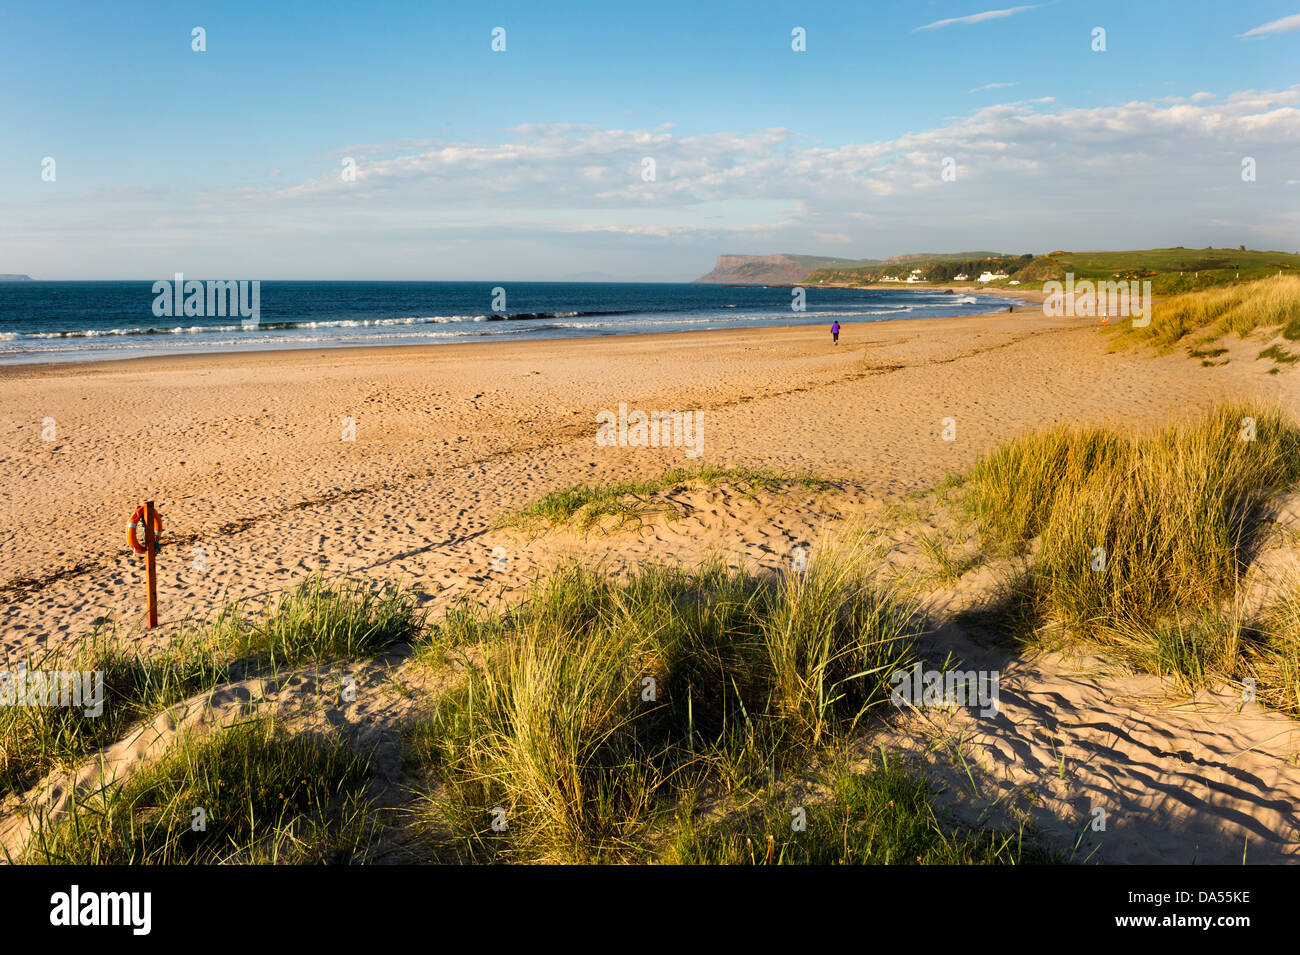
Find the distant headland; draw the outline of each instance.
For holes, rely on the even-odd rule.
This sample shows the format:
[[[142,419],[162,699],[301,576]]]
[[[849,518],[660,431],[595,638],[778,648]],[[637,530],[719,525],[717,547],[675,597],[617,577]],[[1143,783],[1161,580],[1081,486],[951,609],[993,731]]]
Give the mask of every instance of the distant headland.
[[[719,255],[714,270],[694,282],[704,284],[808,285],[860,287],[890,283],[924,287],[966,282],[987,287],[1027,285],[1065,279],[1069,275],[1088,280],[1150,280],[1156,292],[1164,294],[1195,290],[1210,286],[1252,282],[1275,274],[1300,272],[1300,252],[1262,251],[1239,248],[1176,248],[1124,251],[1054,251],[1046,254],[993,252],[919,253],[895,256],[881,260],[861,259],[855,260],[788,254],[764,255]]]

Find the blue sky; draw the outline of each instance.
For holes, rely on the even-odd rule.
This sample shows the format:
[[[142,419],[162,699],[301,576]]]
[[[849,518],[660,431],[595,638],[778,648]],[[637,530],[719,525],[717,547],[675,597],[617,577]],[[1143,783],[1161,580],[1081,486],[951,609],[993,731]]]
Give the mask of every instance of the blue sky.
[[[172,3],[2,4],[0,125],[0,269],[47,278],[155,278],[173,273],[236,278],[547,279],[678,280],[704,273],[716,254],[790,251],[854,257],[975,248],[1014,251],[1216,244],[1291,249],[1300,244],[1300,2],[994,2],[642,4]],[[506,51],[491,51],[491,30],[506,28]],[[206,30],[206,52],[191,50],[192,28]],[[792,28],[806,30],[806,52],[791,50]],[[1093,28],[1106,29],[1106,51],[1092,50]],[[1257,163],[1254,182],[1240,179],[1245,156]],[[44,157],[55,159],[55,181],[40,178]],[[343,157],[355,159],[356,179],[341,179]],[[954,160],[955,181],[939,176],[945,157]],[[641,176],[647,157],[656,160],[655,180]]]

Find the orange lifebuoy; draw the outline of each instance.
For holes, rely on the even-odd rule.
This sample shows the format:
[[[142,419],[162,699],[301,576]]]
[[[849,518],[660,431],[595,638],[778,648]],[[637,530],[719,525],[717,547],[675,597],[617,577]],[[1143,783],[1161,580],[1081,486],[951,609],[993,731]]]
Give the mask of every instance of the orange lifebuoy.
[[[141,504],[132,515],[128,527],[128,545],[134,552],[142,554],[146,552],[145,545],[137,538],[137,529],[144,529],[145,517],[145,507]],[[162,531],[162,524],[160,514],[154,510],[154,532],[155,550],[158,546],[158,537]]]

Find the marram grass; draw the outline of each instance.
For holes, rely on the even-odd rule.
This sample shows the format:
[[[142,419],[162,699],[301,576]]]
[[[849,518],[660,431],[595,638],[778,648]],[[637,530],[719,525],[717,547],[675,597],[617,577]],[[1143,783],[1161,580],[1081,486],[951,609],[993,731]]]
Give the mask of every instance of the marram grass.
[[[1294,717],[1300,717],[1300,582],[1292,581],[1266,609],[1259,627],[1248,635],[1253,638],[1246,647],[1248,657],[1244,675],[1255,679],[1259,701],[1265,705],[1285,712]]]
[[[1172,297],[1154,306],[1151,324],[1140,328],[1122,324],[1118,342],[1149,343],[1164,353],[1186,343],[1195,358],[1204,346],[1232,332],[1242,339],[1259,329],[1277,329],[1285,339],[1300,340],[1300,276],[1283,275],[1252,282],[1186,293]]]
[[[29,864],[109,865],[255,863],[336,863],[362,860],[375,835],[374,823],[362,795],[368,766],[338,741],[288,735],[262,719],[215,730],[210,736],[187,735],[174,743],[166,755],[117,784],[73,802],[61,818],[40,825],[20,861]]]
[[[797,807],[792,797],[764,800],[754,807],[713,822],[699,823],[687,817],[663,853],[663,861],[678,864],[777,865],[998,865],[1062,861],[1023,839],[1025,833],[966,828],[943,817],[926,783],[894,762],[879,761],[865,771],[838,774],[832,781],[830,798]]]
[[[314,575],[281,596],[275,604],[267,607],[260,615],[248,616],[236,605],[223,612],[213,626],[213,639],[237,657],[256,661],[257,665],[276,668],[372,656],[398,644],[412,644],[423,637],[428,627],[416,593],[390,583],[377,588],[368,581],[347,579],[332,581]]]
[[[504,518],[500,524],[534,532],[566,525],[584,533],[609,518],[615,529],[638,525],[657,516],[672,520],[679,516],[672,503],[654,497],[676,487],[691,485],[714,487],[725,484],[747,493],[759,491],[771,493],[793,487],[819,491],[835,489],[836,483],[811,473],[784,474],[767,468],[699,466],[671,468],[653,479],[597,485],[582,484],[552,492]]]
[[[1261,509],[1268,497],[1300,480],[1300,428],[1278,409],[1253,403],[1221,407],[1202,417],[1145,434],[1122,434],[1098,428],[1056,428],[1032,434],[990,453],[976,465],[962,487],[983,545],[1003,553],[1032,553],[1027,596],[1049,632],[1094,643],[1140,669],[1170,675],[1192,687],[1241,674],[1243,663],[1237,623],[1225,617],[1261,531]]]
[[[365,581],[329,581],[313,576],[289,591],[260,613],[249,616],[239,604],[228,606],[210,622],[184,625],[167,645],[150,653],[121,645],[106,632],[95,632],[74,650],[26,660],[28,671],[70,670],[103,672],[104,702],[102,715],[86,716],[86,706],[0,706],[0,795],[23,790],[54,769],[69,769],[104,746],[121,738],[133,723],[152,718],[167,707],[226,682],[287,667],[372,656],[396,644],[424,641],[428,625],[415,593],[395,586],[376,587]]]
[[[766,584],[715,563],[694,572],[645,565],[620,584],[598,571],[571,564],[537,586],[531,598],[506,616],[483,614],[485,658],[460,689],[443,698],[429,722],[415,732],[446,787],[426,808],[431,820],[451,819],[465,852],[474,858],[556,858],[596,862],[643,846],[654,826],[663,824],[681,798],[701,786],[746,787],[765,782],[853,728],[888,700],[888,674],[914,660],[914,615],[899,597],[874,585],[851,555],[844,553],[815,557],[807,571]]]
[[[56,768],[70,768],[92,753],[122,736],[133,723],[150,717],[193,694],[209,689],[228,679],[229,661],[222,659],[211,645],[196,637],[184,634],[160,651],[148,655],[122,646],[104,632],[95,632],[73,651],[48,653],[25,661],[28,672],[68,670],[103,674],[103,711],[96,714],[90,705],[56,706],[13,705],[0,707],[0,796],[25,789]]]

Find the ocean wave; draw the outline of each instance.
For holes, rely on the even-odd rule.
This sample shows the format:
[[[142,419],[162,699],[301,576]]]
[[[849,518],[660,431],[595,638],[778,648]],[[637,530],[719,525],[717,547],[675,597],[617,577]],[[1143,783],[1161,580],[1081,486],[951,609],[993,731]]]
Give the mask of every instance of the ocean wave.
[[[930,296],[910,304],[879,304],[872,308],[815,308],[799,313],[789,313],[783,306],[736,312],[743,307],[729,302],[708,308],[670,308],[654,312],[631,309],[621,309],[449,314],[358,319],[312,319],[197,325],[92,328],[46,331],[0,333],[0,341],[114,338],[128,336],[202,336],[228,334],[265,336],[269,333],[289,331],[318,331],[335,329],[407,328],[415,326],[491,322],[547,322],[566,319],[579,321],[562,327],[604,327],[612,323],[585,321],[591,319],[639,316],[626,324],[647,325],[699,324],[723,318],[727,321],[773,320],[788,317],[795,319],[867,317],[911,312],[917,309],[963,307],[977,303],[977,297],[966,295],[933,302]],[[651,315],[674,315],[670,318],[656,318]],[[689,317],[679,317],[683,312],[692,313]]]
[[[236,333],[261,333],[291,330],[316,330],[336,328],[375,328],[413,326],[424,324],[475,323],[489,321],[522,321],[589,316],[599,317],[634,314],[633,310],[593,310],[583,311],[461,314],[363,319],[346,319],[267,321],[232,324],[175,326],[121,327],[101,329],[78,329],[47,332],[6,333],[24,339],[55,339]]]
[[[476,331],[466,329],[451,331],[414,331],[389,339],[383,337],[364,339],[343,334],[300,335],[284,334],[267,336],[254,340],[239,337],[211,340],[204,344],[218,350],[228,346],[258,349],[266,346],[311,347],[333,343],[360,344],[398,344],[415,340],[464,340],[479,337],[492,337],[495,333],[485,330]],[[193,344],[183,339],[158,339],[146,341],[97,341],[93,346],[50,342],[0,350],[0,356],[27,356],[45,354],[54,355],[87,352],[131,352],[180,350],[192,348]]]
[[[814,325],[836,321],[861,323],[945,315],[944,308],[975,311],[987,301],[988,311],[1005,310],[1001,300],[972,295],[942,295],[919,290],[902,299],[862,302],[820,301],[797,313],[787,303],[697,302],[638,309],[620,308],[488,313],[475,312],[358,318],[326,318],[267,321],[246,325],[235,315],[220,324],[186,324],[0,332],[0,362],[58,360],[102,354],[107,357],[230,349],[236,351],[301,347],[427,343],[539,337],[549,338],[681,330],[749,328],[767,325]]]
[[[706,324],[719,321],[732,322],[772,321],[787,318],[797,321],[826,318],[860,318],[907,313],[919,308],[950,307],[974,303],[974,298],[950,302],[909,305],[883,305],[871,310],[861,308],[812,310],[796,313],[788,312],[783,308],[737,313],[733,311],[721,314],[701,310],[690,316],[649,317],[650,313],[628,310],[515,313],[464,314],[368,319],[309,320],[211,325],[124,327],[19,333],[0,333],[0,341],[43,341],[132,337],[162,337],[236,335],[257,335],[260,340],[271,341],[269,336],[277,332],[323,332],[354,329],[413,328],[420,325],[495,322],[538,322],[530,330],[648,326],[674,326]],[[587,319],[635,316],[632,321],[591,321]],[[576,321],[555,321],[558,319],[580,319]]]
[[[492,313],[485,316],[487,320],[500,321],[519,321],[544,319],[583,317],[587,316],[598,317],[637,314],[636,310],[585,310],[583,311],[549,312]]]

